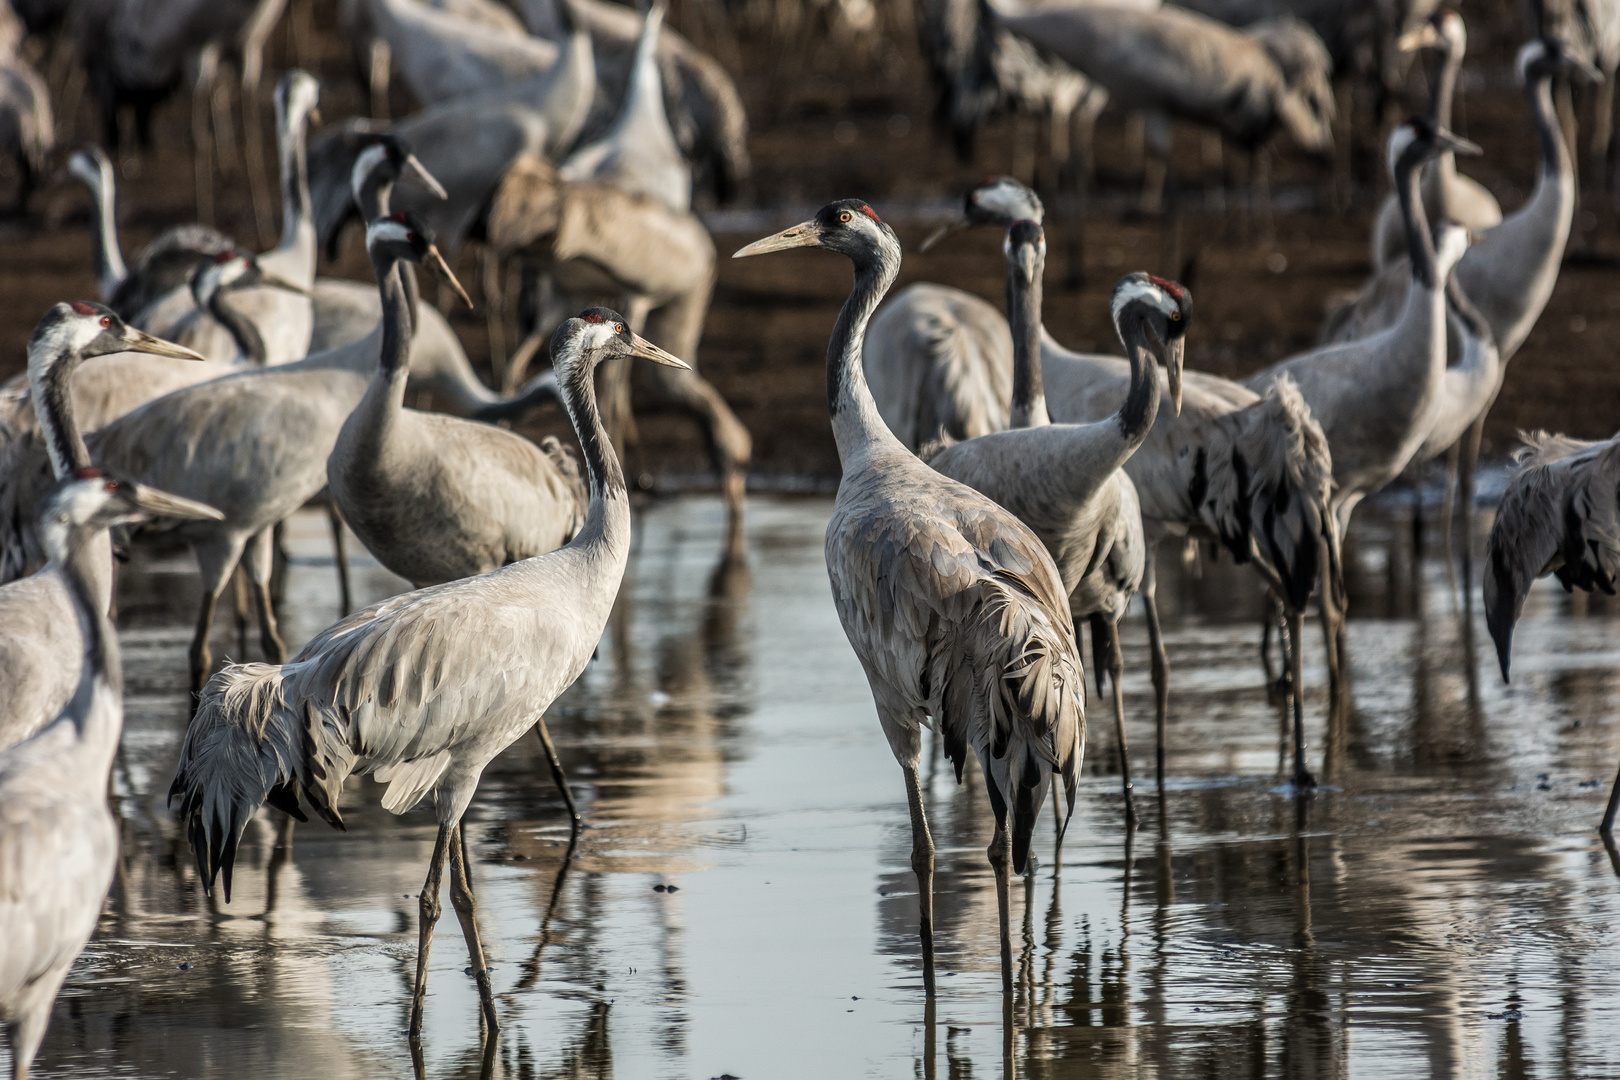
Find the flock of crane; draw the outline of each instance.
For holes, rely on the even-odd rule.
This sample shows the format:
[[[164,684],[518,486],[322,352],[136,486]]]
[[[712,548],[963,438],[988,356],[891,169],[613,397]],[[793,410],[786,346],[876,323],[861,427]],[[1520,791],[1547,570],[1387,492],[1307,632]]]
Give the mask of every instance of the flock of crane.
[[[343,828],[339,799],[352,774],[385,783],[381,805],[400,814],[431,798],[439,830],[422,894],[411,1037],[419,1036],[444,866],[491,1034],[498,1029],[461,822],[487,763],[535,728],[576,829],[580,819],[542,716],[591,661],[625,573],[633,518],[620,461],[631,359],[649,360],[655,389],[704,423],[731,514],[730,545],[740,546],[749,434],[691,366],[714,278],[715,245],[691,210],[694,163],[725,184],[747,172],[734,93],[709,59],[663,29],[661,2],[638,18],[593,0],[530,4],[531,37],[472,1],[374,0],[346,12],[364,28],[375,92],[395,67],[429,108],[399,124],[354,119],[307,141],[321,86],[295,69],[275,89],[283,220],[280,245],[255,256],[203,223],[173,227],[126,263],[118,240],[114,168],[98,148],[77,151],[69,168],[93,193],[100,300],[56,303],[32,333],[26,374],[0,395],[0,913],[0,1006],[19,1079],[37,1052],[57,991],[94,928],[117,861],[117,828],[104,796],[123,720],[113,557],[133,529],[166,529],[192,548],[203,586],[189,660],[194,709],[171,790],[206,888],[230,893],[239,837],[262,806]],[[919,891],[924,988],[934,994],[933,848],[919,773],[924,728],[935,730],[961,781],[971,750],[990,798],[1004,988],[1011,990],[1010,877],[1031,871],[1034,829],[1054,781],[1058,846],[1073,810],[1087,727],[1080,626],[1090,626],[1095,681],[1110,683],[1126,815],[1134,819],[1118,625],[1132,596],[1144,598],[1163,784],[1170,670],[1155,598],[1156,551],[1166,539],[1204,539],[1257,569],[1272,598],[1292,713],[1295,789],[1312,789],[1303,718],[1302,619],[1315,598],[1335,688],[1347,662],[1340,546],[1356,507],[1413,465],[1450,452],[1458,459],[1467,522],[1482,422],[1552,291],[1575,209],[1575,168],[1554,108],[1554,81],[1602,75],[1554,36],[1533,36],[1516,60],[1541,154],[1535,191],[1509,214],[1456,165],[1480,150],[1448,129],[1466,39],[1461,17],[1445,10],[1402,36],[1399,48],[1442,55],[1430,111],[1395,128],[1386,155],[1395,190],[1374,227],[1375,277],[1329,321],[1321,346],[1236,382],[1183,368],[1194,303],[1184,285],[1137,271],[1117,282],[1109,310],[1125,357],[1070,352],[1043,330],[1044,208],[1036,191],[1008,176],[985,181],[925,247],[964,227],[1005,232],[1006,312],[954,287],[917,283],[883,303],[902,263],[897,235],[865,201],[841,199],[734,257],[816,246],[848,258],[855,281],[827,345],[827,406],[843,472],[824,549],[835,604],[905,778]],[[1513,624],[1536,576],[1612,593],[1620,570],[1620,445],[1533,436],[1488,537],[1484,608],[1506,677]],[[344,617],[287,657],[275,616],[276,527],[310,502],[329,512],[342,572],[344,525],[413,590]],[[472,236],[486,246],[486,269],[519,254],[546,268],[542,311],[495,392],[479,382],[444,315],[420,299],[419,265],[471,307],[443,254]],[[1137,9],[1078,6],[996,17],[997,54],[1068,65],[1132,106],[1166,114],[1120,66],[1118,20],[1141,23]],[[213,664],[209,642],[216,606],[236,574],[238,609],[255,608],[266,663]],[[376,286],[316,277],[317,255],[351,219],[361,223]],[[492,425],[554,400],[570,418],[579,451]],[[1229,36],[1263,44],[1272,66],[1327,51],[1302,23]],[[623,91],[608,117],[591,127],[604,56],[621,67]],[[432,387],[460,416],[405,408],[411,386]],[[1287,105],[1279,89],[1274,112],[1290,128],[1324,112]],[[527,363],[549,339],[550,369],[527,379]],[[1613,827],[1620,780],[1601,826]]]

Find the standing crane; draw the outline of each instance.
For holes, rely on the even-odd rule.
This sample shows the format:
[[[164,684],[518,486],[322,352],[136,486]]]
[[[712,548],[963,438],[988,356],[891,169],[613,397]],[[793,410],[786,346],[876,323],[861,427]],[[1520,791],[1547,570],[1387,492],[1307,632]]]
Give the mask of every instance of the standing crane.
[[[1165,538],[1198,538],[1222,545],[1238,563],[1252,563],[1287,610],[1303,611],[1319,573],[1337,579],[1337,555],[1329,505],[1332,466],[1323,434],[1291,381],[1282,380],[1262,393],[1207,373],[1187,372],[1180,413],[1160,409],[1147,436],[1124,466],[1140,502],[1146,548],[1140,592],[1147,617],[1156,708],[1156,775],[1163,781],[1169,710],[1169,663],[1156,603],[1156,551]],[[967,425],[1009,415],[1013,344],[1006,320],[987,302],[956,289],[921,283],[906,289],[877,314],[868,337],[874,386],[885,373],[879,413],[903,441],[922,437],[952,416]],[[1115,416],[1131,392],[1130,363],[1123,358],[1070,352],[1043,331],[1039,343],[1042,386],[1050,416],[1060,423],[1093,423]],[[1022,214],[1035,213],[1040,201],[1024,188]],[[970,195],[969,218],[983,210]],[[1003,177],[996,187],[1022,186]]]
[[[118,641],[98,582],[88,570],[109,547],[108,528],[144,522],[154,515],[208,510],[107,476],[85,466],[55,488],[44,504],[41,527],[50,557],[49,571],[69,596],[69,612],[78,631],[77,652],[70,658],[57,653],[52,659],[79,672],[74,694],[37,734],[0,752],[0,927],[0,1020],[8,1033],[15,1080],[24,1080],[45,1032],[58,990],[95,928],[118,863],[118,823],[107,803],[107,787],[123,724],[123,682]],[[16,628],[7,621],[3,632],[8,638]]]
[[[1146,547],[1138,494],[1122,467],[1149,434],[1158,412],[1161,390],[1153,359],[1165,367],[1174,406],[1179,412],[1185,335],[1191,319],[1191,296],[1178,285],[1140,273],[1128,275],[1116,285],[1110,312],[1131,363],[1130,393],[1116,414],[1090,424],[1052,424],[1048,416],[1040,370],[1042,280],[1046,245],[1035,216],[1041,211],[1033,192],[1006,178],[985,183],[967,194],[965,223],[997,224],[1007,229],[1007,298],[1013,345],[1012,430],[991,433],[920,454],[935,470],[971,486],[1018,516],[1045,543],[1064,582],[1079,641],[1079,621],[1090,620],[1095,678],[1101,694],[1104,671],[1112,682],[1120,770],[1128,820],[1136,820],[1121,683],[1124,665],[1116,627],[1142,580]]]
[[[627,354],[674,367],[682,362],[631,332],[620,314],[595,307],[564,323],[553,338],[552,356],[563,400],[582,448],[591,494],[585,523],[568,545],[491,572],[389,598],[322,631],[286,665],[231,665],[210,679],[185,738],[169,798],[178,797],[203,882],[210,890],[221,871],[227,903],[239,838],[257,808],[267,802],[301,818],[300,795],[334,828],[344,827],[338,804],[347,776],[368,774],[388,785],[381,805],[402,814],[431,794],[440,828],[420,901],[419,946],[410,1025],[413,1043],[420,1034],[433,927],[440,913],[440,886],[447,857],[451,868],[451,897],[466,939],[489,1032],[499,1028],[478,930],[462,820],[486,764],[529,729],[586,668],[606,625],[629,557],[631,519],[624,475],[597,413],[592,372],[608,356]]]
[[[1249,386],[1262,391],[1284,374],[1294,380],[1327,439],[1332,454],[1334,482],[1333,509],[1338,537],[1344,537],[1357,504],[1396,478],[1417,453],[1436,420],[1446,368],[1446,282],[1467,247],[1466,229],[1441,222],[1437,240],[1431,233],[1420,194],[1420,169],[1444,150],[1476,154],[1479,148],[1422,117],[1415,117],[1391,134],[1387,156],[1407,227],[1411,284],[1400,320],[1379,333],[1357,341],[1322,347],[1261,370],[1246,381]],[[1328,631],[1328,650],[1344,664],[1342,612],[1336,590],[1326,589],[1323,596],[1324,625]],[[1303,751],[1296,741],[1296,773]],[[1299,619],[1297,613],[1290,616],[1291,631]]]
[[[86,545],[65,554],[74,565],[52,562],[31,576],[0,586],[0,669],[0,750],[32,736],[66,707],[80,682],[83,635],[75,616],[70,575],[86,583],[99,610],[108,611],[112,600],[113,569],[110,545]],[[77,423],[69,386],[73,371],[90,357],[127,352],[199,361],[202,357],[128,326],[106,307],[85,302],[54,304],[34,330],[27,349],[32,403],[59,482],[92,465]]]
[[[1620,436],[1592,443],[1538,431],[1525,437],[1527,445],[1513,455],[1523,469],[1508,482],[1488,539],[1483,591],[1487,625],[1495,644],[1504,682],[1508,680],[1513,631],[1533,580],[1554,573],[1566,590],[1600,591],[1614,595],[1620,565]],[[1620,805],[1620,776],[1618,772],[1599,830],[1610,836]]]
[[[932,891],[934,848],[924,809],[918,770],[922,726],[937,727],[960,780],[969,747],[980,762],[996,827],[987,855],[996,877],[1003,993],[1012,993],[1009,872],[1026,873],[1032,832],[1055,773],[1065,784],[1068,816],[1072,814],[1085,735],[1084,678],[1062,580],[1040,540],[1015,516],[972,489],[929,469],[888,431],[867,388],[860,360],[866,324],[900,268],[901,250],[893,231],[859,199],[829,202],[812,219],[740,249],[735,258],[807,246],[826,248],[852,260],[856,281],[828,342],[827,399],[843,473],[826,537],[826,561],[840,621],[868,676],[881,725],[904,774],[912,826],[912,866],[919,884],[924,987],[930,999],[935,991]]]
[[[1497,199],[1478,182],[1457,172],[1454,152],[1446,151],[1425,170],[1421,189],[1426,215],[1432,220],[1450,220],[1477,234],[1498,225],[1503,218]],[[1403,35],[1395,43],[1400,50],[1437,49],[1442,61],[1431,91],[1430,119],[1437,127],[1450,130],[1454,95],[1466,51],[1467,35],[1462,16],[1446,7],[1416,30]],[[1379,270],[1406,254],[1406,237],[1397,195],[1392,193],[1384,200],[1374,225],[1372,245],[1373,266]]]

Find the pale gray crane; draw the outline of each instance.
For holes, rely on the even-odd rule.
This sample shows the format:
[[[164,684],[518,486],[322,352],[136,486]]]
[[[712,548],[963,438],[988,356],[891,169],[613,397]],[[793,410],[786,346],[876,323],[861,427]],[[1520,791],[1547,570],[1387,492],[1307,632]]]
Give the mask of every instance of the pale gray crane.
[[[1168,168],[1171,117],[1213,127],[1250,152],[1258,151],[1281,129],[1306,151],[1326,154],[1331,148],[1335,104],[1331,84],[1331,61],[1322,43],[1306,25],[1290,18],[1266,19],[1242,30],[1172,5],[1146,10],[1122,6],[1080,4],[991,11],[998,23],[1067,63],[1103,87],[1115,105],[1147,113],[1151,158],[1144,186],[1144,204],[1151,209],[1159,205]]]
[[[222,252],[198,268],[192,279],[191,290],[198,313],[207,312],[216,328],[230,338],[235,363],[241,366],[262,367],[266,365],[267,348],[258,323],[228,299],[233,294],[260,288],[276,289],[308,298],[311,290],[267,271],[256,257],[231,250]],[[179,343],[202,355],[209,353],[187,339],[191,335],[182,331]],[[213,355],[219,355],[226,351],[216,346]]]
[[[748,121],[742,98],[727,68],[666,24],[660,32],[657,49],[659,65],[663,73],[665,107],[683,154],[699,167],[700,175],[721,203],[729,202],[749,176]],[[532,33],[561,44],[573,27],[581,27],[591,36],[599,89],[587,130],[604,129],[616,112],[634,65],[634,57],[643,23],[635,7],[604,0],[522,0],[517,6]]]
[[[840,621],[868,676],[881,724],[904,774],[912,826],[912,865],[918,879],[924,990],[931,999],[935,989],[932,900],[933,849],[917,770],[923,725],[937,728],[960,779],[969,747],[980,762],[997,828],[988,853],[997,884],[1003,993],[1012,993],[1009,872],[1026,873],[1032,832],[1055,773],[1066,785],[1067,816],[1072,814],[1085,734],[1084,677],[1062,579],[1040,540],[1012,514],[972,489],[930,470],[886,429],[866,386],[860,356],[867,321],[900,269],[901,249],[891,229],[860,200],[840,200],[823,207],[813,219],[742,248],[734,258],[800,247],[823,247],[851,259],[855,285],[837,320],[828,348],[828,404],[843,471],[826,540],[826,561]]]
[[[465,18],[451,11],[434,8],[414,0],[365,0],[358,13],[365,28],[386,43],[386,63],[397,70],[415,97],[427,106],[529,79],[551,70],[560,56],[559,45],[513,28]],[[377,92],[379,76],[386,95],[387,76],[372,72],[373,93]]]
[[[94,930],[118,862],[118,824],[107,802],[107,786],[123,723],[123,682],[117,637],[95,583],[83,568],[109,546],[106,529],[146,521],[155,513],[174,514],[193,506],[83,467],[54,490],[45,504],[41,525],[53,570],[71,598],[70,613],[78,630],[77,653],[55,659],[80,671],[70,702],[36,735],[0,753],[0,926],[0,1021],[7,1030],[14,1080],[25,1080],[44,1034],[58,989]]]
[[[1447,360],[1446,282],[1467,247],[1467,231],[1451,223],[1439,223],[1437,240],[1431,234],[1420,194],[1420,169],[1445,149],[1476,154],[1479,148],[1422,117],[1415,117],[1391,134],[1387,157],[1407,227],[1411,283],[1400,319],[1381,332],[1360,340],[1318,348],[1265,369],[1245,381],[1261,392],[1285,375],[1293,380],[1321,428],[1331,452],[1335,487],[1332,503],[1337,536],[1344,537],[1357,504],[1396,478],[1417,453],[1437,420]],[[1325,589],[1322,601],[1329,650],[1344,664],[1342,614],[1336,589]],[[1297,611],[1289,615],[1291,628],[1299,618]]]
[[[553,339],[552,356],[564,402],[582,449],[591,495],[584,526],[565,547],[481,575],[389,598],[326,629],[284,666],[231,665],[210,680],[185,738],[170,797],[178,796],[205,888],[222,872],[227,902],[239,837],[258,807],[267,802],[301,818],[300,795],[333,827],[343,828],[338,805],[347,776],[368,774],[389,785],[381,800],[384,809],[401,814],[432,795],[440,829],[420,901],[419,951],[410,1025],[413,1042],[420,1032],[433,927],[438,917],[441,876],[447,856],[451,867],[451,896],[467,942],[489,1032],[499,1027],[477,926],[462,820],[486,764],[538,722],[552,702],[578,678],[597,648],[620,586],[630,547],[631,518],[624,476],[597,413],[592,372],[609,355],[630,355],[673,367],[682,362],[631,332],[618,313],[595,307],[564,323]]]
[[[1013,345],[1011,429],[921,450],[920,455],[935,469],[978,490],[1018,516],[1045,544],[1062,576],[1079,640],[1079,622],[1090,621],[1095,678],[1101,694],[1104,671],[1112,682],[1120,770],[1128,821],[1136,821],[1121,683],[1124,665],[1116,627],[1143,578],[1146,544],[1136,486],[1120,468],[1151,431],[1158,411],[1160,388],[1153,358],[1165,367],[1174,404],[1179,411],[1185,336],[1191,317],[1191,296],[1177,285],[1142,274],[1129,275],[1117,284],[1110,312],[1131,363],[1130,391],[1117,413],[1095,423],[1053,425],[1048,416],[1040,368],[1042,282],[1046,247],[1039,222],[1044,211],[1036,194],[1010,178],[993,178],[967,193],[963,219],[936,232],[924,246],[957,227],[985,224],[1006,228],[1008,321]],[[887,357],[868,354],[867,369],[881,368]]]
[[[574,457],[553,442],[545,450],[504,428],[403,408],[407,371],[402,363],[412,330],[410,312],[415,274],[403,263],[434,260],[447,280],[454,280],[435,249],[431,232],[407,210],[390,217],[376,219],[368,231],[368,251],[377,270],[384,311],[380,365],[363,399],[344,423],[326,467],[330,490],[345,520],[383,565],[419,588],[482,573],[562,546],[581,527],[586,499]]]
[[[308,122],[319,106],[320,84],[314,77],[295,69],[282,78],[275,95],[283,204],[283,232],[279,246],[256,257],[263,270],[304,290],[301,295],[276,288],[258,288],[237,298],[235,304],[245,317],[253,319],[265,343],[266,364],[277,365],[296,361],[308,355],[314,317],[309,291],[313,288],[318,245],[307,176],[306,141]],[[159,336],[177,338],[186,322],[202,318],[188,289],[175,289],[135,317],[136,324]]]
[[[1426,214],[1431,221],[1449,220],[1477,233],[1493,227],[1502,221],[1502,211],[1495,197],[1478,182],[1457,172],[1455,155],[1448,151],[1435,160],[1423,173],[1422,192]],[[1430,119],[1437,127],[1449,129],[1456,86],[1466,51],[1467,35],[1462,16],[1448,7],[1414,31],[1401,36],[1396,44],[1400,50],[1437,49],[1442,61],[1431,91]],[[1392,193],[1382,204],[1374,225],[1372,245],[1373,266],[1378,270],[1406,254],[1406,237],[1397,196]]]
[[[46,169],[49,157],[55,146],[55,123],[48,89],[44,80],[26,57],[14,48],[0,51],[0,153],[11,155],[19,172],[15,213],[19,218],[26,215],[29,198],[38,177]]]
[[[1540,147],[1540,167],[1535,187],[1526,203],[1488,231],[1466,251],[1454,270],[1462,291],[1488,322],[1499,357],[1494,387],[1474,419],[1460,450],[1462,476],[1472,476],[1486,417],[1505,376],[1505,367],[1528,336],[1553,293],[1576,208],[1576,175],[1552,99],[1552,81],[1559,72],[1578,73],[1591,81],[1601,77],[1582,58],[1566,52],[1553,40],[1530,40],[1518,53],[1516,72],[1528,97]],[[1410,276],[1407,261],[1397,260],[1367,282],[1353,302],[1330,315],[1321,339],[1327,343],[1350,342],[1388,328],[1406,307]],[[1463,502],[1463,515],[1472,514],[1471,497]]]
[[[110,608],[114,572],[109,544],[88,545],[69,554],[74,565],[49,564],[33,575],[0,586],[0,684],[6,688],[0,699],[0,750],[32,736],[65,709],[81,679],[82,638],[67,577],[70,573],[84,582],[102,612]],[[80,302],[55,304],[34,329],[28,348],[28,375],[33,392],[31,398],[58,482],[92,464],[80,432],[69,387],[73,371],[91,357],[128,352],[198,361],[197,355],[128,326],[105,306]]]
[[[1323,435],[1292,382],[1280,382],[1262,395],[1242,385],[1200,372],[1186,373],[1180,413],[1160,409],[1149,434],[1124,467],[1139,500],[1146,548],[1140,592],[1147,615],[1156,703],[1157,775],[1163,781],[1169,709],[1169,665],[1156,605],[1156,550],[1167,537],[1207,539],[1226,548],[1238,563],[1251,562],[1288,610],[1303,611],[1319,573],[1337,579],[1337,554],[1329,506],[1331,463]],[[1007,416],[1011,405],[1012,341],[1006,320],[989,303],[958,290],[925,284],[908,287],[880,312],[867,338],[874,381],[885,368],[903,371],[901,392],[879,410],[892,431],[919,434],[936,425],[933,418]],[[1050,416],[1061,423],[1093,423],[1114,417],[1131,392],[1130,364],[1125,358],[1071,353],[1043,331],[1040,344],[1042,386]],[[1023,188],[1024,214],[1035,214],[1039,199]],[[1023,187],[1003,177],[995,187]],[[879,320],[896,329],[879,336]]]
[[[1588,147],[1591,160],[1602,176],[1610,166],[1608,159],[1613,132],[1616,72],[1620,70],[1620,0],[1530,0],[1529,11],[1536,36],[1557,41],[1565,52],[1578,57],[1603,76],[1602,82],[1592,88],[1594,96],[1592,114],[1593,126]],[[1564,104],[1572,105],[1568,98],[1569,87],[1561,89]]]
[[[663,84],[657,54],[658,35],[666,14],[665,0],[657,0],[646,12],[628,85],[615,121],[604,134],[574,150],[559,166],[558,172],[567,181],[605,180],[632,192],[653,197],[679,214],[690,210],[692,194],[691,168],[677,143],[665,111]]]
[[[1538,432],[1524,436],[1526,445],[1513,455],[1523,469],[1508,482],[1489,535],[1483,591],[1487,624],[1495,644],[1504,681],[1508,680],[1513,631],[1533,580],[1554,573],[1564,588],[1615,594],[1620,565],[1620,435],[1605,441],[1589,442]],[[1618,773],[1599,830],[1610,835],[1620,806],[1620,777]]]
[[[1075,623],[1090,621],[1094,674],[1100,694],[1105,670],[1112,684],[1120,771],[1128,821],[1136,821],[1122,691],[1123,661],[1117,626],[1143,579],[1146,549],[1140,503],[1134,484],[1121,468],[1149,434],[1159,409],[1161,389],[1155,359],[1167,370],[1173,404],[1179,412],[1184,336],[1191,318],[1191,297],[1181,286],[1141,273],[1128,275],[1116,286],[1110,310],[1131,365],[1130,393],[1116,415],[1088,424],[1053,424],[1048,420],[1040,378],[1040,278],[1008,273],[1014,345],[1014,428],[953,444],[924,459],[939,472],[971,486],[1018,516],[1046,546],[1060,573]],[[1015,258],[1027,250],[1041,227],[1027,221],[1012,224],[1007,245]],[[1033,418],[1018,427],[1021,415]]]

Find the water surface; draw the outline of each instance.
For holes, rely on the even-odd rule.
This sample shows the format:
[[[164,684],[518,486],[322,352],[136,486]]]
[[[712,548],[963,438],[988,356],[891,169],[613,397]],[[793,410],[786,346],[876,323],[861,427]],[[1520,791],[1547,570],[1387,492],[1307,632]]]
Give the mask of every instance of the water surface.
[[[490,767],[468,817],[482,921],[504,1028],[486,1061],[465,948],[448,902],[435,940],[421,1062],[404,1039],[416,946],[416,900],[436,832],[429,810],[387,815],[370,780],[351,782],[343,807],[348,833],[300,825],[288,854],[268,813],[248,830],[230,905],[206,898],[164,799],[185,721],[184,656],[196,586],[188,554],[143,555],[122,581],[129,720],[113,781],[125,825],[125,868],[96,937],[67,981],[37,1066],[43,1075],[215,1078],[532,1077],[1047,1077],[1620,1076],[1620,864],[1593,832],[1620,750],[1611,704],[1620,667],[1614,615],[1538,585],[1517,638],[1515,683],[1502,685],[1480,621],[1470,645],[1438,557],[1413,574],[1407,529],[1369,512],[1354,545],[1353,708],[1329,726],[1322,692],[1308,700],[1312,764],[1328,786],[1306,801],[1286,791],[1285,733],[1257,662],[1258,584],[1228,563],[1190,576],[1168,559],[1164,595],[1174,680],[1167,783],[1161,798],[1152,786],[1152,701],[1140,613],[1126,621],[1127,704],[1138,763],[1141,828],[1123,827],[1111,719],[1093,694],[1086,780],[1058,874],[1042,827],[1039,872],[1013,895],[1020,989],[1005,1003],[999,989],[988,805],[975,775],[960,787],[935,758],[926,793],[939,852],[936,905],[941,972],[937,1013],[925,1024],[904,787],[831,604],[820,548],[830,500],[754,498],[746,560],[723,560],[721,504],[685,497],[645,509],[618,611],[591,669],[548,716],[590,825],[570,859],[566,818],[532,737]],[[323,518],[295,518],[284,624],[291,642],[304,641],[338,614]],[[357,588],[368,602],[403,584],[362,559]],[[1313,637],[1305,677],[1314,689],[1325,679]],[[242,656],[223,617],[215,649]]]

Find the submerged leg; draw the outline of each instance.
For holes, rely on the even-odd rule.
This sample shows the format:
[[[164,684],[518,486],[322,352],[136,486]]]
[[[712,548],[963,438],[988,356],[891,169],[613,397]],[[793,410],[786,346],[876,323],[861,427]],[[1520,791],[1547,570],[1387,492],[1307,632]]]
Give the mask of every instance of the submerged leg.
[[[202,594],[200,602],[198,618],[189,652],[192,695],[199,694],[211,673],[212,661],[209,639],[218,600],[242,554],[241,544],[234,537],[214,535],[193,543],[193,550],[198,563]]]
[[[581,817],[543,716],[537,722],[535,730],[544,751],[554,782],[568,809],[571,823],[571,837],[576,836],[581,826]]]
[[[1294,786],[1302,790],[1314,788],[1317,783],[1305,764],[1305,744],[1303,726],[1302,639],[1302,618],[1299,612],[1290,612],[1286,615],[1288,638],[1288,649],[1293,717],[1294,768],[1293,779]]]
[[[1003,994],[1011,994],[1014,988],[1012,970],[1012,950],[1010,928],[1010,895],[1011,839],[1008,809],[993,781],[987,773],[986,786],[996,819],[996,829],[987,853],[995,877],[999,920],[1000,948]]]
[[[353,609],[349,560],[347,556],[344,524],[334,501],[329,500],[326,507],[332,538],[334,557],[340,592],[340,618],[347,616]]]
[[[1610,796],[1603,819],[1599,827],[1599,831],[1606,836],[1611,835],[1617,813],[1620,809],[1620,771],[1617,771],[1616,779],[1612,787]]]
[[[1150,642],[1152,679],[1155,691],[1156,725],[1156,778],[1162,788],[1165,776],[1166,738],[1168,703],[1168,665],[1156,603],[1156,575],[1155,568],[1156,546],[1150,545],[1147,555],[1146,566],[1140,590],[1144,605]]]
[[[919,931],[923,960],[923,975],[926,997],[932,1001],[935,993],[935,974],[933,928],[933,897],[934,847],[925,813],[917,768],[914,763],[903,766],[904,770],[911,821],[913,844],[911,863],[918,882]]]
[[[1459,466],[1459,512],[1462,518],[1461,559],[1462,585],[1466,611],[1472,612],[1472,595],[1471,591],[1473,546],[1472,535],[1476,469],[1482,438],[1484,418],[1483,414],[1471,428],[1467,434]]]
[[[1091,617],[1091,632],[1095,641],[1101,644],[1094,646],[1094,654],[1105,660],[1112,690],[1118,752],[1127,824],[1138,820],[1133,797],[1133,786],[1125,722],[1122,684],[1123,660],[1117,624],[1105,616],[1096,615]]]
[[[256,597],[259,620],[261,649],[272,664],[285,664],[287,657],[286,648],[278,628],[270,591],[270,574],[273,557],[272,532],[269,528],[263,530],[251,540],[244,552],[243,570],[251,580]]]
[[[490,1034],[497,1032],[499,1028],[487,965],[477,925],[477,906],[470,882],[463,826],[459,823],[454,827],[456,836],[450,846],[451,886],[451,898],[466,941],[478,988],[484,1018]]]
[[[453,827],[441,823],[427,876],[419,900],[419,944],[416,979],[412,1002],[409,1034],[412,1041],[417,1041],[420,1035],[433,930],[441,912],[439,897],[443,871],[453,834]]]

